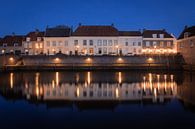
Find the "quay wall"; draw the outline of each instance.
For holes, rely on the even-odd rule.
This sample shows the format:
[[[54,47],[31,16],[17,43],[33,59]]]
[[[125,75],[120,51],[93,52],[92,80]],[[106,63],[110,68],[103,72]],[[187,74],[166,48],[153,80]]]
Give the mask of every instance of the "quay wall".
[[[183,57],[178,55],[164,56],[133,56],[72,56],[58,55],[52,56],[40,55],[38,56],[16,56],[12,57],[13,59],[14,60],[10,60],[11,56],[8,56],[4,57],[0,56],[0,66],[1,66],[7,69],[13,69],[11,70],[18,69],[25,70],[25,69],[29,70],[38,69],[91,69],[142,69],[150,69],[148,68],[155,69],[182,69],[182,66],[184,62]],[[5,65],[2,64],[7,64]]]

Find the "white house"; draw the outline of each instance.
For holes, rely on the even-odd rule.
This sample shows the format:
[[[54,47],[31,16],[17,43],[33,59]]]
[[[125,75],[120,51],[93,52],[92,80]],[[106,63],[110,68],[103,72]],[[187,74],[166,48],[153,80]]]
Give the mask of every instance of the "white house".
[[[71,35],[70,41],[73,45],[71,49],[72,49],[74,54],[79,55],[124,55],[133,54],[131,55],[137,54],[141,54],[142,38],[141,32],[137,31],[119,31],[113,26],[79,26],[75,31],[72,36]]]
[[[44,42],[44,54],[50,55],[54,55],[58,53],[67,54],[67,55],[72,53],[71,51],[71,47],[69,42],[71,33],[71,29],[69,27],[63,26],[58,26],[54,28],[47,28],[45,33]]]

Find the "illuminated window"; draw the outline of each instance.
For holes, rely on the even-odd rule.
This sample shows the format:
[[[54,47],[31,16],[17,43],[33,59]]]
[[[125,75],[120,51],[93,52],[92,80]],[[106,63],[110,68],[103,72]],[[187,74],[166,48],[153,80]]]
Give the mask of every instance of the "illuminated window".
[[[30,37],[27,37],[26,40],[28,42],[30,42]]]

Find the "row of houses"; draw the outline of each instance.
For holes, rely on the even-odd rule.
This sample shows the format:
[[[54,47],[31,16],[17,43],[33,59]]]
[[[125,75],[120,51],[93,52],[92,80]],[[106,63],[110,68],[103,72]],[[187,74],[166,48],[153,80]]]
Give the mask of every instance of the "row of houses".
[[[30,32],[26,35],[17,35],[13,34],[0,39],[0,54],[7,54],[11,53],[15,54],[36,55],[42,54],[49,55],[54,55],[59,53],[69,55],[130,55],[153,54],[170,54],[177,53],[178,51],[177,39],[173,35],[169,33],[165,30],[148,30],[144,29],[143,31],[121,31],[112,25],[108,26],[89,26],[79,25],[74,32],[70,27],[66,26],[59,26],[51,28],[47,28],[44,32],[37,30]],[[186,37],[186,32],[184,37],[180,36],[179,41]]]

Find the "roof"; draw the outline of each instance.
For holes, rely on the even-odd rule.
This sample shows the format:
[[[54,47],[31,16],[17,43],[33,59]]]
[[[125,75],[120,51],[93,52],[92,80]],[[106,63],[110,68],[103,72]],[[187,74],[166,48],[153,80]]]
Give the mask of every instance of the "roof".
[[[153,38],[153,34],[157,34],[157,38],[161,37],[158,35],[160,34],[164,34],[164,38],[175,38],[165,30],[144,30],[142,36],[143,34],[143,38]]]
[[[111,26],[79,26],[75,31],[73,34],[73,36],[118,36],[118,31],[115,27]]]
[[[71,34],[71,29],[69,27],[63,26],[56,26],[58,27],[51,28],[47,28],[45,33],[45,37],[69,37]]]
[[[193,27],[187,27],[183,30],[178,39],[184,39],[184,35],[187,31],[188,33],[188,37],[190,37],[195,36],[195,26],[191,26]]]
[[[119,31],[119,36],[142,36],[141,32],[139,31]]]
[[[44,32],[34,31],[36,32],[29,32],[26,36],[26,37],[30,37],[30,41],[37,41],[37,37],[41,37],[43,42]]]
[[[3,46],[4,43],[8,44],[6,45],[9,46],[14,46],[14,43],[18,43],[18,46],[22,46],[22,41],[23,41],[25,36],[19,35],[7,35],[9,36],[5,36],[0,42],[0,46]]]

